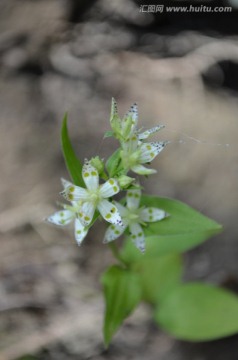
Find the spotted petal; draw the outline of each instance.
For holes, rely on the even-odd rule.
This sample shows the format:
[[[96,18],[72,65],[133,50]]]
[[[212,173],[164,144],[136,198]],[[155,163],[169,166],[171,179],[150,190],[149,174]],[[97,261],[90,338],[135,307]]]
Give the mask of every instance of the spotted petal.
[[[164,148],[166,143],[164,142],[151,142],[149,143],[143,143],[140,148],[141,152],[139,159],[139,162],[143,164],[144,163],[148,163],[152,161]]]
[[[68,200],[69,201],[74,201],[83,200],[87,199],[88,195],[88,194],[87,190],[81,187],[75,185],[71,185],[64,189],[60,194],[64,196],[64,198]]]
[[[112,120],[115,115],[118,115],[118,111],[117,104],[114,98],[112,98],[111,108],[111,112],[110,119]]]
[[[107,221],[113,224],[120,225],[120,226],[124,224],[123,223],[119,212],[115,205],[107,200],[104,199],[100,201],[98,205],[98,209],[103,218]]]
[[[61,178],[61,182],[64,189],[70,186],[73,186],[73,183],[63,178]]]
[[[95,210],[95,205],[93,202],[89,201],[85,202],[84,202],[79,212],[79,218],[83,226],[88,226],[91,222],[92,221]]]
[[[138,118],[138,107],[136,103],[134,103],[131,107],[129,112],[132,118],[132,124],[135,126],[137,126]]]
[[[138,108],[136,103],[134,103],[130,108],[129,112],[126,115],[123,120],[122,124],[126,124],[127,123],[126,120],[128,117],[131,117],[131,127],[130,132],[132,135],[137,126],[138,122]]]
[[[167,215],[167,214],[164,210],[152,207],[148,207],[141,210],[140,215],[140,219],[145,222],[155,222],[164,219]]]
[[[131,235],[130,237],[135,244],[138,249],[142,252],[146,251],[145,250],[145,244],[144,233],[141,226],[137,223],[133,223],[129,225],[129,228]]]
[[[142,133],[138,134],[138,139],[141,140],[147,139],[149,136],[157,132],[166,126],[163,125],[159,125],[154,127],[150,129],[149,129]]]
[[[70,223],[75,216],[75,213],[69,210],[62,210],[53,214],[45,220],[53,224],[57,225],[64,226]]]
[[[127,208],[131,210],[132,209],[137,209],[139,207],[141,196],[141,190],[139,189],[132,189],[127,191],[126,199],[127,203]]]
[[[107,228],[103,242],[106,243],[110,242],[116,239],[122,235],[125,230],[127,226],[125,225],[122,226],[118,225],[114,225],[112,224]]]
[[[155,174],[157,171],[154,169],[149,169],[143,166],[144,165],[135,165],[132,167],[131,166],[131,170],[140,175],[146,175]]]
[[[98,188],[99,184],[99,177],[97,169],[94,167],[88,162],[86,162],[83,167],[82,173],[83,179],[88,190],[95,190]]]
[[[118,193],[120,190],[118,183],[115,179],[112,178],[107,181],[101,186],[99,191],[101,196],[104,198],[107,198],[112,196]]]
[[[78,245],[80,246],[82,242],[86,236],[88,232],[88,231],[82,224],[79,219],[76,218],[75,221],[75,238]]]

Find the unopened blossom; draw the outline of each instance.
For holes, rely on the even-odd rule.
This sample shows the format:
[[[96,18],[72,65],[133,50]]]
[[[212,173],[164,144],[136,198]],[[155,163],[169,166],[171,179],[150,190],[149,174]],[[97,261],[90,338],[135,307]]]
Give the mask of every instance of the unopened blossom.
[[[112,98],[111,112],[110,121],[114,136],[119,139],[120,142],[123,142],[129,139],[135,134],[139,140],[143,140],[148,138],[151,135],[155,133],[164,128],[164,125],[159,125],[145,131],[141,133],[137,128],[138,126],[138,108],[135,102],[130,108],[130,109],[121,120],[118,114],[117,104],[114,98]]]
[[[122,144],[121,157],[123,168],[128,171],[131,170],[136,173],[142,175],[147,175],[151,174],[156,173],[156,170],[147,168],[143,165],[151,162],[164,148],[167,142],[163,141],[159,142],[141,142],[135,134],[133,136]]]
[[[113,132],[113,135],[120,141],[124,141],[130,137],[131,137],[135,130],[137,125],[138,119],[138,114],[137,103],[133,104],[127,114],[121,119],[120,118],[118,114],[117,104],[114,98],[112,98],[111,112],[110,121]]]
[[[141,198],[141,189],[132,189],[127,191],[126,200],[126,206],[122,206],[122,205],[116,202],[115,203],[121,214],[123,222],[123,226],[114,225],[110,225],[106,231],[104,239],[104,243],[110,242],[116,239],[124,233],[127,228],[129,228],[130,238],[135,244],[135,245],[141,252],[145,252],[145,237],[144,233],[143,228],[148,222],[155,222],[164,219],[167,215],[165,211],[157,208],[151,207],[139,207]]]
[[[83,167],[82,171],[82,175],[86,188],[83,188],[75,185],[71,185],[65,188],[61,194],[69,201],[80,201],[80,209],[78,214],[82,225],[87,226],[91,223],[96,209],[97,209],[103,218],[110,223],[118,225],[122,225],[122,222],[120,214],[116,206],[111,202],[107,199],[113,196],[119,192],[120,188],[117,181],[113,178],[110,179],[103,184],[99,186],[99,175],[97,169],[90,164],[90,162],[86,162]]]
[[[74,231],[75,239],[78,245],[82,245],[81,244],[83,240],[86,236],[88,232],[88,229],[82,225],[81,221],[78,218],[78,213],[80,209],[80,203],[76,202],[71,202],[71,205],[69,205],[63,204],[63,210],[58,211],[46,218],[46,221],[55,225],[61,226],[65,226],[74,221],[74,226],[75,230]],[[61,180],[64,187],[65,188],[69,186],[73,186],[73,184],[66,180],[62,179]]]

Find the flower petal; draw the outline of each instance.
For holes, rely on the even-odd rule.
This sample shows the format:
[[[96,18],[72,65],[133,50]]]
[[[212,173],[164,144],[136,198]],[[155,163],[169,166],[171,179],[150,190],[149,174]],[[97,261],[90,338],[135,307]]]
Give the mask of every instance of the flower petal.
[[[145,250],[145,244],[144,233],[142,227],[137,223],[133,223],[129,225],[129,228],[131,235],[130,237],[135,244],[138,249],[142,252],[146,251]]]
[[[84,200],[88,198],[88,194],[87,190],[81,187],[74,185],[72,185],[67,187],[61,192],[60,193],[63,197],[69,201],[73,201]]]
[[[136,135],[134,135],[128,139],[121,144],[124,152],[127,153],[128,153],[128,155],[133,153],[137,150],[138,144],[138,139]]]
[[[164,148],[166,144],[165,142],[151,142],[149,143],[143,143],[140,148],[141,152],[139,159],[139,162],[143,164],[144,163],[148,163],[152,161]]]
[[[82,173],[83,179],[87,188],[90,190],[95,190],[98,188],[99,184],[99,177],[97,169],[94,167],[88,162],[86,162],[83,167]]]
[[[138,120],[138,107],[136,103],[132,104],[129,110],[125,115],[122,120],[122,123],[126,123],[127,118],[130,117],[131,117],[132,121],[132,125],[131,132],[132,134],[137,126]]]
[[[122,235],[125,230],[127,226],[123,225],[124,226],[116,225],[112,224],[107,228],[103,242],[103,243],[107,243],[112,241],[116,239]]]
[[[83,203],[79,212],[79,219],[84,226],[88,226],[91,222],[93,218],[95,210],[95,208],[96,208],[94,203],[89,201],[87,201]]]
[[[149,222],[155,222],[164,219],[167,215],[167,214],[164,210],[152,207],[148,207],[141,210],[140,214],[140,218],[142,221]]]
[[[57,225],[64,226],[70,223],[75,216],[75,213],[69,210],[62,210],[53,214],[47,218],[46,219],[47,222]]]
[[[99,191],[100,195],[104,198],[107,198],[112,196],[118,193],[120,190],[118,183],[115,179],[112,178],[107,181],[101,186]]]
[[[132,190],[128,190],[126,196],[127,208],[130,209],[137,209],[139,207],[141,196],[141,190],[139,189],[130,189]]]
[[[127,116],[131,116],[132,120],[131,133],[132,135],[135,130],[137,126],[138,122],[138,107],[136,103],[134,103],[131,107],[127,115]]]
[[[88,232],[88,228],[87,230],[82,224],[79,219],[76,218],[75,221],[75,238],[78,245],[80,246],[82,242],[86,236]]]
[[[122,205],[118,202],[116,201],[111,202],[116,205],[116,207],[118,210],[121,216],[122,217],[126,216],[126,215],[128,212],[127,208]],[[125,221],[122,222],[125,223]]]
[[[103,218],[107,221],[113,224],[120,225],[120,226],[124,224],[123,223],[119,212],[115,205],[107,200],[104,200],[104,199],[100,201],[98,205],[98,209]]]
[[[64,189],[70,186],[73,186],[73,183],[63,178],[61,178],[61,182]]]
[[[149,169],[143,166],[144,165],[135,165],[132,167],[131,166],[131,170],[140,175],[146,175],[155,174],[157,171],[154,169]]]
[[[111,108],[111,112],[110,119],[114,119],[112,118],[119,113],[118,112],[117,104],[114,98],[112,98]]]
[[[149,129],[142,133],[138,134],[138,139],[141,140],[147,139],[149,136],[157,132],[166,126],[163,125],[159,125],[154,127],[150,129]]]

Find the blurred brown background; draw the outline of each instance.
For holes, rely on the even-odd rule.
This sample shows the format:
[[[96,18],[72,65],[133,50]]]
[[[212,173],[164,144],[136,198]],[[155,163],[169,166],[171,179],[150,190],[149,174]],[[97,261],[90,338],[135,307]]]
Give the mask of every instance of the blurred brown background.
[[[79,249],[70,230],[57,229],[44,223],[42,219],[55,211],[61,188],[60,177],[68,178],[60,149],[60,127],[64,112],[69,111],[69,129],[76,150],[81,158],[97,155],[107,157],[116,145],[111,139],[102,140],[105,131],[109,130],[109,116],[111,96],[117,99],[122,116],[133,102],[138,101],[140,125],[148,128],[159,123],[167,127],[157,135],[159,139],[166,139],[172,142],[152,164],[159,172],[143,182],[148,193],[176,198],[185,202],[224,225],[224,233],[185,255],[186,279],[203,280],[227,286],[236,291],[238,287],[238,228],[237,224],[238,206],[238,27],[238,18],[234,0],[232,13],[207,14],[203,13],[184,14],[152,13],[140,13],[139,6],[143,4],[163,4],[163,2],[122,0],[77,1],[73,0],[0,0],[0,135],[1,203],[0,226],[1,240],[0,263],[0,360],[22,359],[29,360],[101,359],[202,360],[237,360],[238,340],[236,336],[224,340],[202,344],[190,344],[173,340],[153,325],[150,309],[142,305],[119,332],[108,352],[103,351],[101,330],[103,305],[98,276],[112,260],[110,253],[100,242],[106,227],[99,222]],[[189,2],[190,5],[230,6],[229,1]],[[189,4],[176,1],[171,5]]]

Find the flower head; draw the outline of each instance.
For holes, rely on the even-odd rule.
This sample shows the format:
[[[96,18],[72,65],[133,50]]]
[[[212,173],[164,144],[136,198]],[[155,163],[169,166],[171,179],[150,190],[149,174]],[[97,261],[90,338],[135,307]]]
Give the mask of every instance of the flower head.
[[[143,164],[150,163],[163,149],[168,142],[163,141],[159,142],[144,142],[149,136],[157,132],[165,126],[159,125],[145,131],[141,132],[137,129],[138,123],[138,114],[137,103],[133,104],[128,112],[123,119],[120,119],[117,109],[117,105],[114,99],[112,99],[112,104],[110,121],[114,136],[120,141],[121,147],[120,157],[122,162],[122,168],[127,172],[130,170],[140,175],[147,175],[156,173],[156,170],[144,167]]]
[[[83,240],[86,236],[88,232],[88,229],[82,225],[82,224],[78,218],[78,214],[80,207],[80,203],[76,202],[71,202],[71,205],[67,205],[63,204],[63,210],[58,211],[46,218],[46,221],[55,225],[61,226],[65,226],[74,221],[75,233],[74,231],[76,241],[78,245],[82,245],[81,244]],[[68,181],[64,179],[61,179],[62,183],[64,187],[65,188],[69,186],[73,186],[73,184]]]
[[[120,212],[122,216],[123,226],[114,225],[110,225],[107,230],[105,234],[104,243],[110,242],[116,239],[124,233],[127,228],[129,228],[130,238],[135,244],[138,249],[143,252],[145,251],[145,239],[144,232],[142,226],[145,226],[147,222],[155,222],[164,219],[167,215],[165,211],[157,208],[151,207],[139,207],[140,203],[141,195],[141,190],[139,189],[127,190],[126,201],[126,207],[118,203],[116,205]]]
[[[134,135],[122,144],[121,159],[124,167],[127,171],[131,170],[136,173],[142,175],[147,175],[152,174],[157,172],[153,169],[149,169],[142,165],[143,164],[150,163],[164,148],[167,143],[166,141],[158,142],[144,142],[140,141],[136,135]]]
[[[102,185],[99,185],[99,175],[97,169],[90,164],[90,162],[86,162],[83,167],[82,172],[82,176],[86,186],[86,188],[84,188],[74,185],[67,186],[61,194],[69,201],[76,201],[80,202],[79,211],[79,218],[83,226],[87,226],[91,223],[96,209],[98,209],[99,212],[105,220],[113,224],[122,225],[122,222],[120,214],[116,206],[106,199],[116,195],[120,190],[117,180],[112,178],[107,181]]]

